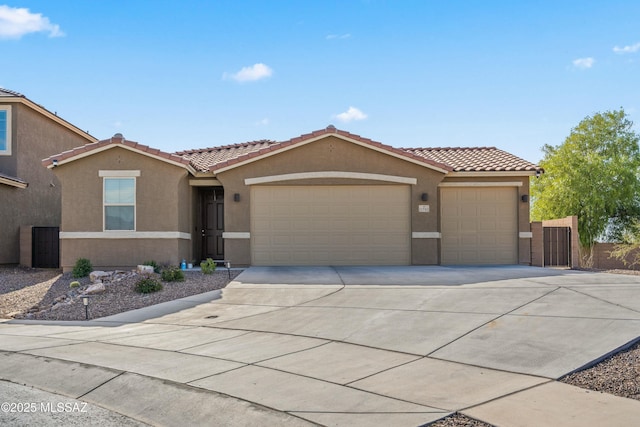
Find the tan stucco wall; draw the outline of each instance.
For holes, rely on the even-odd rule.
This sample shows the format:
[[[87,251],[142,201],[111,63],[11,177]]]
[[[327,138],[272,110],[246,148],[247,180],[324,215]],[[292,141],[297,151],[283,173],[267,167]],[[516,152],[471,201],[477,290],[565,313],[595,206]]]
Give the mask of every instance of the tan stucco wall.
[[[438,232],[438,184],[443,178],[443,173],[400,159],[331,136],[218,174],[217,177],[224,187],[225,195],[225,232],[250,232],[250,186],[245,185],[244,179],[304,172],[331,171],[356,172],[417,178],[417,185],[411,185],[411,232]],[[412,239],[412,264],[438,264],[439,260],[437,239]],[[326,178],[271,182],[266,185],[385,185],[385,182],[374,180]],[[235,265],[249,265],[251,260],[249,239],[225,239],[225,258],[232,260]],[[422,204],[430,205],[429,213],[419,213],[417,207]],[[423,192],[429,195],[428,202],[421,202],[420,197]],[[234,193],[240,194],[240,202],[233,202]]]
[[[61,185],[57,177],[49,170],[42,166],[41,160],[51,155],[91,142],[87,139],[20,103],[6,103],[12,106],[12,156],[0,156],[0,171],[8,175],[17,177],[30,184],[24,190],[0,184],[0,237],[0,264],[19,263],[21,250],[30,250],[30,248],[20,248],[20,227],[25,225],[42,226],[59,226],[61,219]]]
[[[160,264],[178,265],[181,260],[178,254],[190,250],[190,241],[175,239],[125,239],[113,240],[109,239],[100,241],[93,239],[70,239],[61,241],[61,266],[64,272],[71,271],[77,259],[81,257],[89,259],[92,263],[93,267],[98,270],[131,269],[146,261],[153,260]]]
[[[103,179],[99,175],[99,170],[125,170],[140,171],[140,176],[136,178],[136,232],[179,232],[192,234],[191,222],[193,215],[192,190],[188,182],[188,170],[120,147],[116,147],[60,166],[54,169],[62,184],[62,221],[61,232],[103,232]],[[76,259],[82,257],[89,258],[95,267],[120,266],[134,266],[146,260],[153,260],[159,263],[177,264],[181,259],[192,260],[192,240],[180,239],[65,239],[61,239],[62,267],[67,269],[74,264]]]

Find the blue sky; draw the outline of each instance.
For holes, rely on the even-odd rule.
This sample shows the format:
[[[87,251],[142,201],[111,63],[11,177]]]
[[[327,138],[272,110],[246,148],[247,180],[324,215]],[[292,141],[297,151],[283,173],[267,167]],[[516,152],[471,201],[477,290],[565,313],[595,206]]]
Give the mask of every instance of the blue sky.
[[[19,92],[102,140],[120,131],[128,139],[168,151],[230,144],[260,139],[284,140],[331,125],[395,147],[496,146],[533,162],[541,160],[543,144],[558,145],[583,118],[597,112],[623,107],[633,121],[640,122],[640,1],[388,1],[376,0],[310,1],[133,1],[0,1],[0,86]]]

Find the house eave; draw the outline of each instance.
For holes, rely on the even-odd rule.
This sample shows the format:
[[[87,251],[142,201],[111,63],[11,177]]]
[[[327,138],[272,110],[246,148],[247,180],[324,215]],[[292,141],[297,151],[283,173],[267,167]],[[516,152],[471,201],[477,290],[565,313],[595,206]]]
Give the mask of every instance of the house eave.
[[[191,165],[169,159],[124,144],[110,144],[80,153],[71,157],[61,159],[57,161],[57,164],[51,163],[46,166],[49,170],[63,165],[101,152],[115,148],[121,148],[167,163],[186,169],[191,174],[195,176],[197,172]],[[43,160],[42,162],[53,161],[56,156],[53,156]]]
[[[4,176],[0,176],[0,184],[11,186],[16,188],[23,189],[27,188],[29,184],[28,183],[23,181],[16,178],[12,178]]]
[[[98,141],[98,139],[87,132],[75,126],[41,106],[26,98],[18,97],[2,97],[0,102],[15,103],[22,104],[34,110],[44,116],[69,130],[93,143]]]
[[[441,168],[427,162],[412,158],[412,157],[399,154],[381,147],[374,146],[338,133],[326,133],[317,136],[311,137],[302,141],[282,147],[272,151],[269,151],[260,155],[254,156],[220,168],[212,167],[210,171],[216,174],[237,168],[287,151],[293,149],[298,148],[325,138],[332,136],[368,149],[424,167],[445,174],[451,173],[447,169]]]
[[[470,177],[512,177],[533,176],[537,176],[541,172],[533,170],[527,170],[525,171],[459,171],[449,172],[447,175],[448,178],[463,177],[465,178]]]

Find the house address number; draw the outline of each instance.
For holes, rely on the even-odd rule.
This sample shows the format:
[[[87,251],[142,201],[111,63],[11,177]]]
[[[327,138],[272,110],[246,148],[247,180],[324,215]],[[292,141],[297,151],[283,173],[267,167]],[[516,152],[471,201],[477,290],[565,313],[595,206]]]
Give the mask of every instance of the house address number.
[[[418,207],[419,212],[424,213],[428,213],[429,211],[429,205],[419,205]]]

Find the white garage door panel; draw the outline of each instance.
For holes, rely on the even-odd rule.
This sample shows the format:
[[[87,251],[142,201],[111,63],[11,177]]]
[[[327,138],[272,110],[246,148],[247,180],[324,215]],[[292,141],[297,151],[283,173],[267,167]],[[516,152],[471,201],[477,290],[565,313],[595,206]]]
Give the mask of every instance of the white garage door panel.
[[[517,190],[512,187],[489,187],[485,188],[471,187],[463,188],[443,188],[441,192],[442,213],[441,224],[442,238],[441,243],[443,264],[517,264]]]
[[[251,223],[252,264],[257,265],[347,265],[390,264],[405,265],[410,263],[410,186],[400,185],[380,186],[257,186],[252,188]]]

